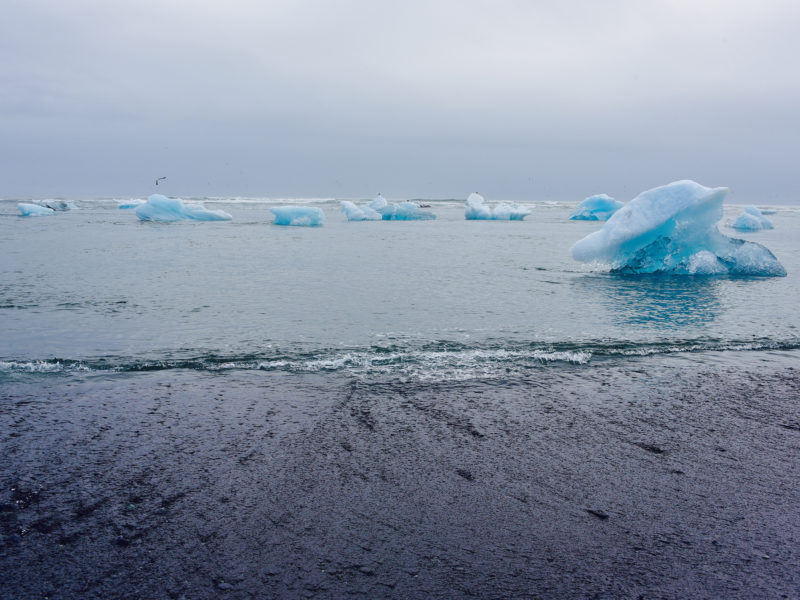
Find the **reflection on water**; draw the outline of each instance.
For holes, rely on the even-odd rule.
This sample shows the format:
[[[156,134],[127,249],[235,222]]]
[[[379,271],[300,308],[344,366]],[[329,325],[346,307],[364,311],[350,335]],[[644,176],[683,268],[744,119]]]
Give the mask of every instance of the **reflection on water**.
[[[720,287],[725,280],[719,278],[658,275],[592,274],[577,278],[574,282],[580,293],[594,298],[607,309],[611,317],[620,325],[633,325],[661,329],[709,324],[722,313],[723,307],[720,301]]]

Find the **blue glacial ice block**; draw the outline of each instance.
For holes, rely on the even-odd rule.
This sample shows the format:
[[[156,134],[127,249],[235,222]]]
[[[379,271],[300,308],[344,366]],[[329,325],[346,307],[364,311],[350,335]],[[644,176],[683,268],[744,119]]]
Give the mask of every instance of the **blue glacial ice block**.
[[[324,219],[324,213],[321,209],[316,207],[296,206],[286,206],[274,207],[270,209],[274,216],[274,224],[285,226],[322,226]]]
[[[569,218],[571,220],[591,220],[604,221],[608,219],[617,211],[625,205],[621,202],[616,200],[605,194],[597,194],[589,197],[583,200]]]
[[[18,208],[21,216],[29,217],[32,216],[42,216],[53,215],[56,211],[51,208],[31,203],[18,203]]]
[[[382,215],[383,220],[427,220],[436,219],[436,215],[429,211],[422,210],[417,204],[410,202],[403,202],[389,205],[392,209],[391,211],[383,212]]]
[[[765,276],[786,276],[785,269],[768,249],[760,244],[727,237],[719,232],[717,224],[722,217],[722,204],[728,188],[707,188],[695,182],[686,180],[676,182],[644,192],[611,216],[601,229],[576,242],[572,248],[573,259],[583,262],[609,263],[613,271],[627,273],[657,273],[715,275],[723,274]]]
[[[341,201],[341,209],[348,221],[373,221],[382,220],[382,215],[368,205],[360,206],[360,207],[350,201]]]
[[[729,226],[740,231],[758,231],[764,229],[773,229],[774,227],[771,221],[763,215],[763,213],[756,207],[751,205],[744,207],[743,211],[731,225]]]
[[[231,220],[233,216],[221,210],[208,210],[200,203],[186,203],[176,198],[168,198],[159,194],[150,195],[147,201],[136,208],[135,213],[138,218],[143,221],[171,222],[183,220],[212,221]]]
[[[429,211],[422,210],[417,204],[410,202],[404,202],[400,203],[389,203],[382,208],[377,210],[381,215],[383,220],[398,220],[402,221],[415,220],[425,220],[436,219],[436,215]]]
[[[468,220],[522,220],[531,212],[528,208],[515,203],[499,202],[493,209],[484,203],[484,199],[479,193],[471,193],[466,200],[465,217]]]

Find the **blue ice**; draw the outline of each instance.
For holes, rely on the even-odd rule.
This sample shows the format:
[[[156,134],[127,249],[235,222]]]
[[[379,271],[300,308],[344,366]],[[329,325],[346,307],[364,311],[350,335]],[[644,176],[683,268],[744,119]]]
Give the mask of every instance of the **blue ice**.
[[[324,219],[324,213],[320,208],[314,207],[288,205],[286,206],[274,207],[270,209],[274,216],[274,224],[285,226],[322,226]]]
[[[483,197],[477,193],[471,193],[466,200],[465,217],[468,220],[523,220],[530,212],[529,208],[513,203],[501,202],[492,208],[486,205]]]
[[[785,269],[767,248],[757,243],[727,237],[719,232],[717,224],[723,216],[722,204],[728,188],[708,188],[692,181],[683,180],[643,192],[609,218],[602,228],[575,243],[572,248],[573,259],[583,262],[595,262],[609,264],[613,271],[627,273],[661,273],[711,275],[730,274],[735,275],[786,276]]]
[[[730,226],[735,229],[742,231],[758,231],[764,229],[774,229],[772,222],[764,216],[762,212],[756,207],[751,205],[744,207],[742,212]]]
[[[372,220],[422,220],[435,219],[436,215],[429,211],[422,210],[420,206],[412,202],[388,203],[381,194],[365,205],[358,206],[348,201],[342,201],[342,209],[349,221]]]
[[[569,219],[574,220],[595,220],[604,221],[608,219],[618,210],[625,205],[621,202],[616,200],[605,194],[599,194],[588,197],[580,203],[575,211],[570,215]]]
[[[172,222],[182,220],[214,221],[231,220],[233,216],[221,210],[210,210],[205,208],[202,203],[186,203],[177,198],[168,198],[159,194],[150,195],[147,201],[136,208],[135,213],[140,220],[145,221]]]
[[[351,201],[341,201],[341,209],[348,221],[374,221],[381,220],[382,218],[381,214],[368,205],[360,206],[360,207]]]
[[[21,216],[40,216],[53,215],[56,211],[51,208],[37,204],[29,203],[18,203],[18,209],[20,212]]]
[[[381,215],[383,220],[400,220],[404,221],[411,220],[425,220],[436,219],[436,215],[432,212],[423,210],[415,203],[406,201],[399,203],[390,203],[378,211]]]

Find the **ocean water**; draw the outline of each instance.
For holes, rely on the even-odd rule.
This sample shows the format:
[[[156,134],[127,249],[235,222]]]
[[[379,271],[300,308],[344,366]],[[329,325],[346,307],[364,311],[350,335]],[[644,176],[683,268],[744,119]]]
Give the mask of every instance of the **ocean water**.
[[[720,230],[729,235],[761,242],[773,251],[790,274],[784,278],[621,276],[571,260],[570,245],[603,224],[567,220],[575,203],[530,203],[533,212],[525,221],[503,222],[466,221],[462,201],[429,200],[437,220],[414,222],[346,222],[336,200],[205,199],[208,208],[227,210],[235,220],[221,223],[140,223],[131,210],[118,210],[118,200],[73,198],[78,209],[48,217],[20,218],[14,200],[0,201],[0,381],[27,375],[72,375],[181,368],[201,371],[258,370],[296,373],[333,372],[365,379],[445,381],[523,375],[544,367],[579,365],[588,371],[599,362],[648,355],[682,353],[701,361],[708,351],[750,352],[791,353],[800,348],[800,283],[800,208],[777,207],[774,230],[740,235],[723,225],[740,211],[729,205]],[[321,207],[326,213],[325,226],[317,228],[274,227],[269,207],[292,202]]]

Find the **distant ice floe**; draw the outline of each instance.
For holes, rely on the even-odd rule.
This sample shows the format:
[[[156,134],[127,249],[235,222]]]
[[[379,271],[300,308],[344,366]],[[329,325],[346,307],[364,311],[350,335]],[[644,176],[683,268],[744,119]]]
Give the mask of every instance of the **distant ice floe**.
[[[210,221],[225,221],[233,219],[231,215],[221,210],[210,210],[205,208],[202,203],[187,203],[177,198],[168,198],[159,194],[150,195],[146,202],[136,207],[135,213],[138,218],[143,221],[170,222],[185,220]]]
[[[582,220],[605,221],[609,219],[614,213],[624,206],[623,203],[612,198],[606,194],[597,194],[589,197],[583,200],[569,218],[571,220]]]
[[[284,226],[321,226],[324,221],[324,213],[320,208],[304,206],[293,206],[289,205],[270,208],[274,216],[274,224]]]
[[[613,271],[624,273],[658,273],[712,275],[724,274],[766,276],[786,276],[786,270],[766,247],[756,243],[727,237],[719,232],[717,225],[723,214],[722,204],[728,188],[707,188],[693,181],[683,180],[643,192],[609,218],[602,228],[575,243],[572,248],[573,259],[583,262],[596,262],[609,264]]]
[[[57,212],[51,208],[37,204],[29,203],[18,203],[18,210],[20,211],[20,215],[25,217],[46,216],[55,214]]]
[[[729,226],[740,231],[757,231],[765,229],[773,229],[774,227],[771,221],[763,215],[763,213],[756,207],[751,205],[744,207],[743,211],[731,225]]]
[[[389,203],[380,194],[366,205],[358,206],[349,201],[341,201],[342,210],[346,217],[350,221],[379,220],[425,220],[436,219],[436,215],[432,212],[423,210],[418,204],[411,202]]]
[[[530,209],[515,203],[500,202],[493,207],[486,206],[483,196],[477,193],[471,193],[466,200],[465,217],[468,220],[523,220],[526,216],[530,214]]]

